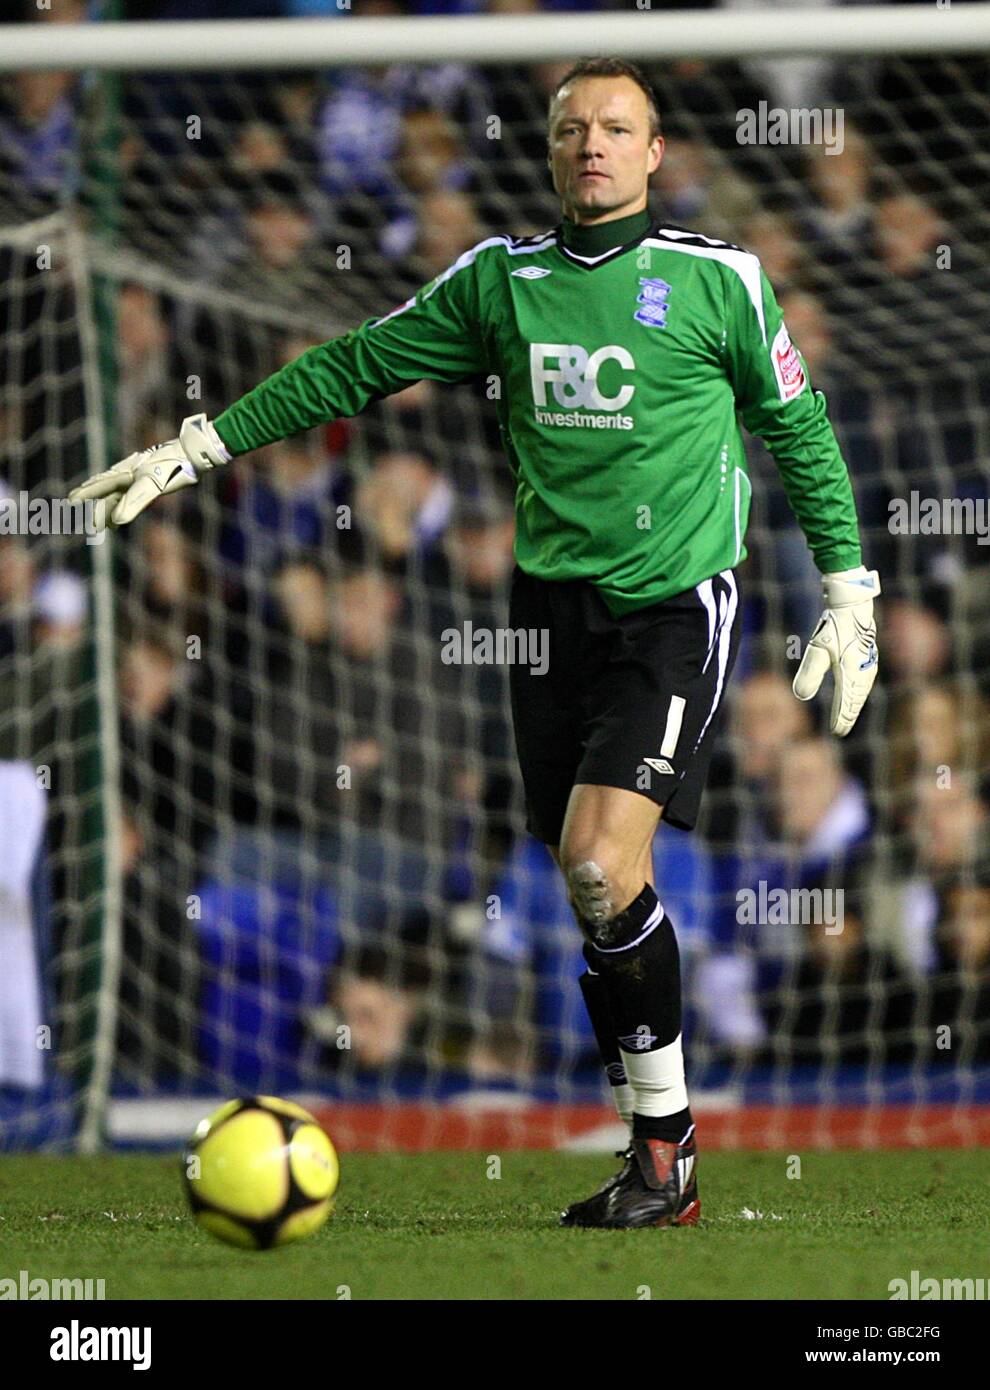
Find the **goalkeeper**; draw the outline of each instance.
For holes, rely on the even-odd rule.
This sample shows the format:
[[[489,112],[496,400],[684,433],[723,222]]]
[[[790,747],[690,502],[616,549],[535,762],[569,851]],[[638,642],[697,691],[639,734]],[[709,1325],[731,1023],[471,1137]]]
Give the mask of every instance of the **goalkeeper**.
[[[695,823],[739,635],[740,597],[734,570],[742,560],[751,492],[738,418],[769,447],[823,579],[825,610],[794,677],[794,695],[811,700],[830,670],[834,681],[830,729],[841,738],[851,730],[878,673],[872,600],[881,592],[877,574],[863,567],[853,490],[820,393],[814,391],[758,259],[737,247],[659,222],[647,210],[648,181],[665,148],[654,94],[635,65],[595,58],[573,67],[550,100],[548,161],[563,210],[560,225],[542,235],[484,239],[401,307],[302,354],[209,422],[203,414],[185,420],[177,439],[132,456],[74,490],[72,500],[106,499],[112,526],[129,524],[156,498],[190,486],[234,457],[334,418],[355,415],[373,401],[424,378],[453,383],[481,373],[498,375],[500,436],[516,482],[516,563],[510,597],[511,628],[545,630],[550,650],[546,675],[520,663],[511,669],[512,712],[530,829],[554,854],[585,941],[582,988],[618,1110],[631,1128],[622,1170],[562,1215],[563,1224],[612,1228],[695,1224],[699,1214],[694,1128],[684,1079],[678,946],[652,871],[651,844],[661,818],[685,830]]]

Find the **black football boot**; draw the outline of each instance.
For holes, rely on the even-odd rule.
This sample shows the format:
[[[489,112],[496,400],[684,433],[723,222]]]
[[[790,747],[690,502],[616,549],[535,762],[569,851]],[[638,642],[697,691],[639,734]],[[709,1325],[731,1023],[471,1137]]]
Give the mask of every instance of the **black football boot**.
[[[626,1229],[648,1227],[692,1226],[698,1222],[701,1210],[696,1174],[697,1151],[693,1129],[681,1145],[654,1139],[634,1139],[622,1171],[607,1182],[599,1192],[585,1202],[577,1204],[580,1209],[578,1219],[567,1220],[574,1208],[569,1208],[562,1218],[562,1224],[605,1229]]]
[[[599,1226],[605,1211],[605,1205],[608,1193],[626,1176],[630,1163],[634,1162],[633,1152],[631,1148],[623,1151],[616,1151],[615,1157],[623,1159],[623,1166],[617,1172],[610,1175],[590,1197],[573,1203],[561,1214],[559,1224],[563,1226]]]

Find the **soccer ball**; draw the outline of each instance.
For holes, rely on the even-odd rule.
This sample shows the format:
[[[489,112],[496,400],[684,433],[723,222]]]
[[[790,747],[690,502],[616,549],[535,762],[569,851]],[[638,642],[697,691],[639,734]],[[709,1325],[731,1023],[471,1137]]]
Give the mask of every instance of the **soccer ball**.
[[[246,1249],[264,1250],[289,1243],[316,1232],[330,1214],[339,1177],[338,1157],[331,1141],[311,1114],[296,1104],[264,1095],[228,1101],[199,1123],[184,1153],[184,1183],[196,1222],[223,1242]]]

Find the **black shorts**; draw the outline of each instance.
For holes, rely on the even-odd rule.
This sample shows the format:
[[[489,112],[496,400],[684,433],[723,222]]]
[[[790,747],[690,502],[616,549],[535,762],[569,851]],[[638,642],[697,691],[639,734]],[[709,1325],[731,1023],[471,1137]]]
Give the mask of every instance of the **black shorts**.
[[[605,785],[638,792],[663,807],[663,820],[689,831],[696,823],[728,679],[738,651],[741,606],[735,576],[730,569],[674,597],[620,617],[612,617],[599,591],[588,581],[551,582],[533,578],[516,567],[511,582],[510,627],[547,631],[549,663],[545,674],[534,674],[529,665],[513,664],[509,672],[514,731],[527,802],[527,829],[546,844],[558,845],[570,791],[575,784]]]

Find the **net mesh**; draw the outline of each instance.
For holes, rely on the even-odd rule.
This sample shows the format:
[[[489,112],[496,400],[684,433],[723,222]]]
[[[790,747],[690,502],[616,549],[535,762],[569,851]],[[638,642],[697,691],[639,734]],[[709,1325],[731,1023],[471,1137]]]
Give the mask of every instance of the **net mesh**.
[[[113,1086],[124,1097],[269,1090],[390,1103],[478,1096],[596,1105],[608,1099],[579,992],[580,938],[547,851],[525,836],[504,666],[445,663],[444,631],[504,627],[512,540],[511,478],[499,454],[490,380],[450,388],[422,382],[366,412],[252,454],[179,499],[169,499],[113,541],[125,908]],[[770,460],[754,440],[745,637],[699,833],[659,832],[655,868],[683,951],[689,1079],[697,1102],[724,1109],[726,1141],[785,1133],[782,1116],[808,1105],[825,1140],[832,1110],[852,1115],[843,1138],[878,1143],[899,1106],[916,1134],[933,1132],[920,1107],[944,1102],[948,1124],[972,1138],[990,1062],[990,878],[987,873],[988,309],[990,111],[986,59],[649,63],[669,144],[652,195],[665,218],[759,253],[838,432],[854,480],[868,560],[884,577],[881,679],[852,737],[839,747],[788,686],[821,602],[814,568]],[[87,457],[79,296],[64,258],[42,272],[23,224],[60,208],[115,311],[101,341],[117,455],[171,437],[185,414],[217,411],[308,346],[395,306],[490,231],[539,232],[558,218],[545,167],[546,99],[569,62],[520,68],[456,65],[311,73],[93,77],[22,75],[7,80],[0,120],[4,478],[9,488],[53,496],[106,461]],[[93,684],[77,585],[87,581],[92,549],[51,537],[0,536],[0,710],[9,732],[0,770],[52,761],[46,848],[29,865],[52,891],[9,912],[29,923],[59,1042],[43,1061],[48,1084],[75,1085],[100,976],[92,927],[94,842],[83,821],[93,802]],[[842,146],[739,142],[740,114],[819,105],[842,114]],[[23,1043],[25,1020],[0,992],[0,1065]],[[14,780],[0,815],[23,813]],[[36,1073],[20,1100],[41,1113]]]

